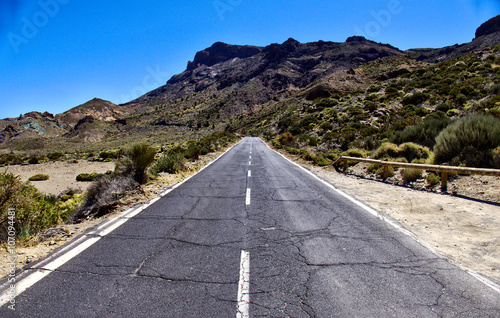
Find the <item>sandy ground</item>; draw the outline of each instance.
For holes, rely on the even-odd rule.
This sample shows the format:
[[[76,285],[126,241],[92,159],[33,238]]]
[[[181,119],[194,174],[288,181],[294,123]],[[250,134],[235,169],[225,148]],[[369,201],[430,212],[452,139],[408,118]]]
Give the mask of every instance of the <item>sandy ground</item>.
[[[78,189],[85,191],[90,184],[90,182],[76,182],[76,176],[82,173],[104,173],[110,170],[113,171],[115,164],[112,162],[94,162],[85,160],[81,160],[77,163],[71,163],[67,161],[63,161],[51,162],[33,165],[19,165],[4,167],[0,168],[0,173],[6,171],[20,176],[22,181],[27,181],[32,176],[36,174],[44,174],[49,175],[49,180],[45,181],[35,181],[31,183],[40,191],[45,194],[52,194],[56,195],[69,188]]]
[[[462,198],[455,195],[427,192],[394,185],[389,182],[377,181],[337,172],[331,167],[322,168],[316,167],[294,156],[286,154],[286,156],[301,164],[339,189],[381,212],[390,216],[425,242],[436,252],[462,268],[475,271],[500,284],[500,204],[493,199],[500,198],[500,178],[492,177],[462,177],[450,183],[451,192],[460,195],[460,188],[469,193],[477,193],[481,200]],[[143,194],[123,199],[116,213],[98,219],[94,219],[78,224],[63,224],[53,230],[54,236],[46,238],[36,238],[18,247],[18,268],[45,256],[57,247],[67,242],[86,229],[132,206],[153,198],[165,188],[191,175],[222,152],[207,155],[197,162],[191,165],[191,171],[177,175],[162,175],[155,181],[143,187]],[[50,181],[35,183],[40,190],[49,193],[54,193],[76,184],[74,177],[81,172],[103,172],[113,169],[113,163],[82,162],[78,164],[70,164],[61,162],[34,166],[11,167],[8,171],[21,174],[24,181],[34,173],[45,173],[51,176]],[[6,262],[2,262],[0,277],[7,274]],[[4,246],[0,252],[0,259],[7,259],[8,255]]]

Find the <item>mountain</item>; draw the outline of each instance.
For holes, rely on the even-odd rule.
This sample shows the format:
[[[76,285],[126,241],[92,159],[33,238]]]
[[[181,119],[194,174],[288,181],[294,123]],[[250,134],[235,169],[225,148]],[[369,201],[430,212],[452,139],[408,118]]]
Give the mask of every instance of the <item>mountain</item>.
[[[61,114],[57,114],[55,117],[56,120],[63,123],[68,124],[73,126],[80,120],[88,116],[91,116],[95,119],[106,121],[114,121],[123,117],[130,112],[124,108],[110,102],[97,98],[95,98],[81,105],[75,107]]]
[[[402,122],[386,120],[406,107],[410,95],[421,94],[427,98],[410,103],[418,108],[425,106],[425,111],[434,114],[439,104],[446,104],[457,116],[461,114],[463,105],[456,104],[457,98],[475,105],[485,102],[491,95],[488,87],[494,87],[496,78],[476,65],[480,64],[489,69],[497,64],[498,51],[493,48],[500,43],[498,16],[478,27],[475,38],[469,43],[436,49],[414,49],[402,51],[388,44],[377,43],[356,35],[341,43],[323,41],[302,43],[290,38],[282,44],[271,44],[265,47],[226,44],[218,42],[196,54],[193,60],[188,62],[185,71],[172,77],[166,84],[128,103],[117,105],[97,98],[55,116],[47,113],[31,113],[15,118],[0,120],[0,148],[23,150],[46,148],[72,150],[118,148],[139,141],[160,144],[184,141],[201,137],[213,131],[225,130],[244,133],[253,132],[278,133],[310,116],[318,116],[310,123],[312,131],[300,128],[294,132],[319,137],[324,133],[314,128],[315,122],[321,123],[322,110],[330,108],[348,119],[355,118],[358,122],[352,129],[395,131],[420,119],[408,117]],[[483,76],[482,82],[455,73],[463,66],[451,67],[458,61],[465,63],[468,71]],[[345,148],[352,141],[350,136],[347,142],[329,146]],[[456,82],[449,82],[447,70],[453,73]],[[470,83],[470,88],[452,86]],[[325,127],[335,126],[340,123],[325,123]],[[469,105],[467,109],[479,109]]]
[[[437,63],[442,62],[476,52],[483,49],[496,45],[500,42],[500,15],[491,19],[484,23],[476,30],[475,37],[471,42],[462,44],[456,44],[452,46],[448,46],[443,48],[434,49],[430,48],[412,49],[405,52],[409,54],[409,56],[417,60],[433,63]]]

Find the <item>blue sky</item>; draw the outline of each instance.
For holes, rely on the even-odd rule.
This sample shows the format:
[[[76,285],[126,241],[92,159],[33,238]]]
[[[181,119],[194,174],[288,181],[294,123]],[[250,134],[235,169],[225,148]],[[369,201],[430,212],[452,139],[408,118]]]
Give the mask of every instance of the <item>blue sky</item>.
[[[163,84],[172,76],[185,70],[188,60],[192,60],[196,52],[220,41],[232,44],[246,44],[264,46],[274,43],[281,43],[291,37],[301,42],[324,41],[343,42],[349,36],[360,34],[378,42],[389,43],[403,50],[418,47],[440,47],[471,41],[478,25],[500,13],[500,0],[419,0],[311,0],[307,1],[207,0],[158,1],[154,0],[133,1],[101,0],[0,0],[0,118],[15,117],[30,111],[47,111],[58,114],[96,97],[119,103],[127,102]]]

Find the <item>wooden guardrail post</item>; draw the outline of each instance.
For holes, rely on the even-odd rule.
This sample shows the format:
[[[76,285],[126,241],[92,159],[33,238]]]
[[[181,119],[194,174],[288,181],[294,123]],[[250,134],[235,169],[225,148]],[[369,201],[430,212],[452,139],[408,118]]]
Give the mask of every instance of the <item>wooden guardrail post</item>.
[[[389,176],[389,167],[386,165],[383,166],[384,171],[383,174],[383,178],[384,180],[388,178]]]
[[[443,191],[447,191],[448,176],[448,172],[446,171],[442,171],[441,176],[441,190]]]

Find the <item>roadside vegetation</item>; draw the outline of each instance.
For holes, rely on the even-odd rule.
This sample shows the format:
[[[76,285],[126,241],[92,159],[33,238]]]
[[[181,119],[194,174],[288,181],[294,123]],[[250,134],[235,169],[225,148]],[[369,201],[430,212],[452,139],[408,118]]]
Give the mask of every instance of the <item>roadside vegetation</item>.
[[[410,71],[402,69],[399,76],[374,82],[365,89],[360,89],[310,101],[297,101],[295,106],[280,114],[275,128],[264,130],[264,135],[274,146],[321,166],[330,164],[341,155],[408,162],[491,168],[500,168],[500,63],[500,46],[471,55],[434,65],[425,65]],[[377,71],[381,62],[375,61],[363,65],[356,71],[381,77]],[[422,171],[404,170],[401,175],[406,182],[411,182],[422,177]],[[381,167],[370,166],[369,171],[381,175]],[[427,176],[429,183],[436,184],[438,176]]]
[[[0,243],[7,241],[8,225],[8,208],[15,209],[15,231],[17,240],[24,241],[43,233],[46,229],[64,222],[80,222],[88,218],[101,216],[111,212],[120,204],[120,200],[128,195],[143,194],[142,185],[149,182],[153,182],[160,173],[177,173],[187,170],[189,162],[198,160],[200,156],[220,150],[236,140],[239,136],[225,132],[217,132],[195,141],[161,146],[155,146],[144,144],[136,144],[125,150],[103,151],[96,153],[86,153],[87,158],[102,161],[115,160],[115,171],[104,174],[86,173],[76,176],[77,181],[85,182],[92,182],[87,191],[82,193],[69,189],[57,195],[43,195],[29,182],[22,182],[19,177],[7,172],[0,173]],[[29,179],[36,180],[47,180],[50,176],[44,175],[36,175]],[[55,160],[72,157],[63,153],[51,156]],[[15,157],[7,155],[10,159]]]

